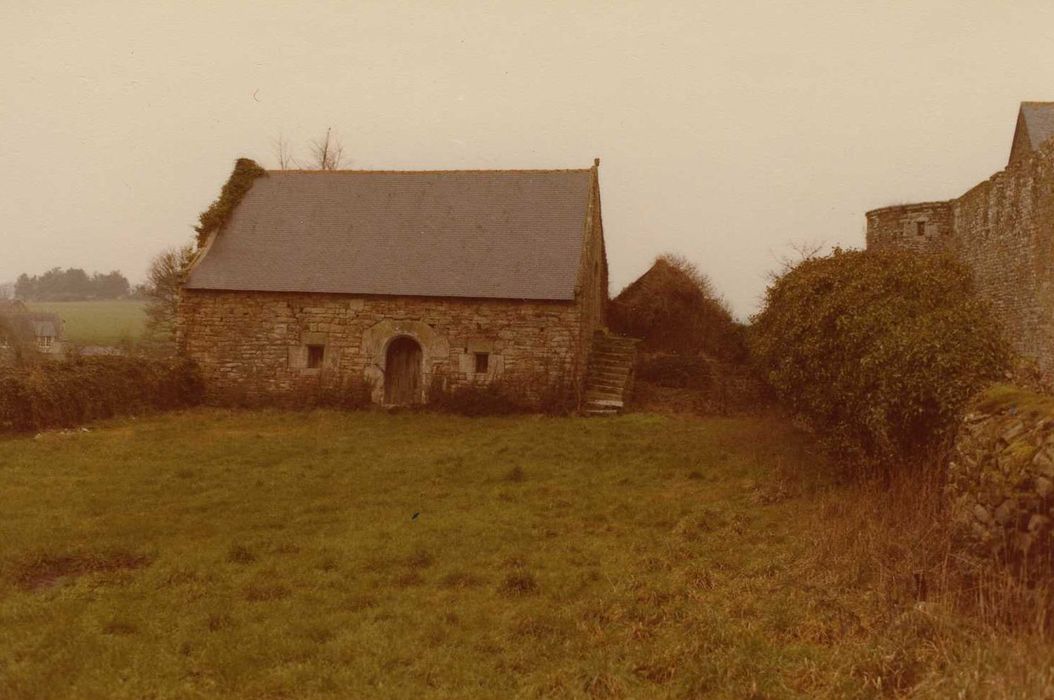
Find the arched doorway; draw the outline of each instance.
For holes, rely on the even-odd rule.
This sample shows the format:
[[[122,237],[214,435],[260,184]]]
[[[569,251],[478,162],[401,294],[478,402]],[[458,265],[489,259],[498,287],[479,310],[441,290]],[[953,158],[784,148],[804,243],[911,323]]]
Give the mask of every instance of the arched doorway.
[[[403,405],[419,402],[421,395],[422,365],[422,348],[413,338],[401,336],[394,339],[389,345],[386,353],[385,372],[385,403],[391,405]]]

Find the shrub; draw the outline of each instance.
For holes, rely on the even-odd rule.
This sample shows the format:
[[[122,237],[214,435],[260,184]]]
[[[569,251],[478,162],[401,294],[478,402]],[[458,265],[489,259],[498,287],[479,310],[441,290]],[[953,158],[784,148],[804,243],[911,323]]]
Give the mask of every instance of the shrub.
[[[428,394],[428,406],[437,410],[467,416],[508,415],[530,413],[542,413],[550,415],[566,415],[575,409],[575,398],[569,384],[561,379],[547,382],[513,377],[499,378],[486,383],[452,384],[447,378],[437,373],[433,378]]]
[[[1006,370],[1011,354],[986,304],[977,297],[967,270],[950,258],[905,251],[864,252],[835,250],[830,256],[805,260],[774,281],[767,291],[763,309],[753,320],[751,346],[754,362],[779,398],[825,433],[829,444],[845,455],[861,458],[856,464],[910,461],[947,440],[966,402],[980,387]]]
[[[475,384],[459,385],[449,389],[435,383],[429,393],[429,406],[438,410],[467,416],[508,415],[531,412],[532,408],[522,394],[514,390],[506,382],[494,381],[486,384]]]
[[[202,382],[195,365],[185,360],[158,360],[124,357],[91,357],[58,362],[43,362],[28,368],[0,368],[0,430],[31,431],[54,427],[71,427],[92,420],[156,409],[164,410],[189,406],[200,402],[203,392]]]
[[[687,354],[705,353],[729,361],[742,361],[746,355],[745,328],[734,320],[724,301],[717,296],[709,280],[693,265],[681,257],[666,255],[658,258],[647,272],[623,290],[609,305],[608,322],[612,330],[621,334],[642,339],[641,349],[646,351]]]
[[[699,355],[655,354],[646,354],[639,359],[637,369],[637,378],[663,387],[704,390],[711,386],[712,374],[708,361]]]

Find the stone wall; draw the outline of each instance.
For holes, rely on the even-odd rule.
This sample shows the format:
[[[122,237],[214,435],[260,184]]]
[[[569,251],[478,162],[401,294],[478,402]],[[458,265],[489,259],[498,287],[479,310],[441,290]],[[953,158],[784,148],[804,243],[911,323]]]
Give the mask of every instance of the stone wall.
[[[952,202],[932,202],[888,207],[867,212],[867,247],[872,250],[886,247],[898,247],[921,251],[937,250],[947,245],[953,232]]]
[[[953,516],[963,533],[979,550],[1010,559],[1054,555],[1054,537],[1051,526],[1054,515],[1054,401],[1019,391],[1019,400],[1003,400],[991,406],[982,406],[967,414],[958,434],[948,471],[947,491]]]
[[[608,299],[608,269],[603,235],[598,170],[596,165],[593,169],[593,177],[579,272],[578,274],[579,286],[575,292],[581,312],[582,331],[579,343],[579,356],[588,359],[594,332],[606,326],[606,310]],[[579,368],[580,373],[577,378],[581,382],[587,368],[583,361]]]
[[[1054,373],[1054,142],[1048,142],[1043,148],[1011,165],[957,199],[945,202],[889,207],[868,212],[867,246],[870,250],[893,245],[914,250],[950,250],[970,266],[980,292],[989,300],[1018,352],[1037,361],[1044,373]],[[923,235],[918,235],[919,221],[923,222]]]
[[[572,381],[584,372],[585,356],[581,355],[583,324],[578,302],[556,302],[285,293],[183,290],[178,331],[181,351],[196,360],[202,369],[209,401],[258,400],[322,388],[351,391],[367,381],[374,401],[382,400],[387,345],[396,337],[410,336],[422,346],[425,393],[433,379],[451,385],[497,380],[523,381],[533,386]],[[308,368],[307,345],[324,345],[321,368]],[[475,373],[476,352],[489,352],[489,366],[485,374]]]

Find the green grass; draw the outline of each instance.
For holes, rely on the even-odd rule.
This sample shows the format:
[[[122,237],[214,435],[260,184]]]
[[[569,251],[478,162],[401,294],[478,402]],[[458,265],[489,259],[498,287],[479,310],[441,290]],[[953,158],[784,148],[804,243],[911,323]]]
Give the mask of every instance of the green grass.
[[[117,345],[123,342],[136,340],[142,335],[145,322],[144,302],[139,301],[106,300],[102,301],[37,302],[28,303],[30,310],[57,313],[64,322],[65,341],[81,345]]]
[[[423,414],[198,411],[104,424],[96,430],[0,440],[0,698],[178,698],[717,697],[721,698],[876,697],[909,686],[936,698],[1003,684],[1004,666],[1048,689],[1001,639],[946,646],[941,619],[904,608],[894,617],[862,576],[828,569],[815,548],[844,516],[844,487],[799,475],[826,471],[806,438],[775,418],[695,419],[634,415],[602,420],[527,418],[471,419]]]

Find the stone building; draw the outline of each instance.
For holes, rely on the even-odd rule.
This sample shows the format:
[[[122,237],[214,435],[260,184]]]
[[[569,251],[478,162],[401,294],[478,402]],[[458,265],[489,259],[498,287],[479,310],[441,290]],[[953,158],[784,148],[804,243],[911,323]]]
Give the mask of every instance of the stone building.
[[[15,348],[20,345],[27,350],[34,350],[37,355],[50,359],[61,359],[65,357],[63,322],[57,314],[44,312],[31,312],[21,300],[0,300],[0,363],[8,363],[14,360],[16,354]]]
[[[956,199],[881,208],[867,212],[867,248],[874,249],[892,246],[922,251],[948,251],[964,261],[973,273],[978,289],[990,302],[1018,353],[1036,360],[1043,372],[1054,374],[1054,102],[1026,102],[1021,104],[1007,167]]]
[[[471,171],[269,171],[254,181],[225,224],[203,244],[181,290],[178,335],[181,351],[199,363],[212,400],[230,397],[265,400],[318,390],[349,392],[366,388],[375,403],[399,405],[426,401],[431,387],[489,383],[499,379],[531,396],[560,387],[580,397],[594,335],[604,324],[608,281],[596,160],[592,168],[572,170]]]

